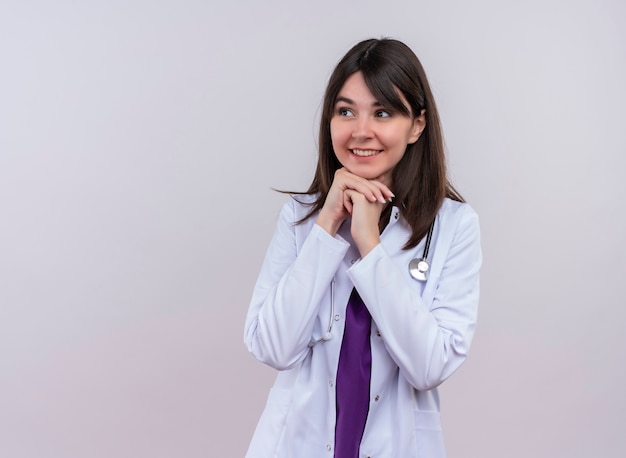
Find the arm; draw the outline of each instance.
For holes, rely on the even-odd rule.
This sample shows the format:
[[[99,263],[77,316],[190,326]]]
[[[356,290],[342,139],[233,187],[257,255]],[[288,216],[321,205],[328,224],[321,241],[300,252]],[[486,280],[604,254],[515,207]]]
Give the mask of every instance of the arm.
[[[244,340],[250,352],[259,360],[279,370],[288,369],[301,361],[311,351],[308,345],[320,303],[326,294],[331,280],[349,247],[348,243],[337,237],[333,237],[315,224],[299,249],[294,223],[299,217],[296,213],[297,203],[292,200],[284,205],[280,215],[276,231],[267,252],[254,290],[245,325]]]
[[[379,244],[365,257],[351,268],[348,273],[367,306],[383,337],[385,345],[390,355],[399,367],[402,375],[418,390],[429,390],[440,384],[456,370],[466,358],[475,327],[477,311],[479,287],[478,283],[481,260],[478,219],[469,206],[465,205],[460,209],[461,215],[448,222],[457,222],[451,242],[448,247],[439,245],[436,249],[447,251],[439,277],[432,280],[437,281],[432,306],[428,306],[409,282],[408,275],[399,268],[386,253],[383,246]]]

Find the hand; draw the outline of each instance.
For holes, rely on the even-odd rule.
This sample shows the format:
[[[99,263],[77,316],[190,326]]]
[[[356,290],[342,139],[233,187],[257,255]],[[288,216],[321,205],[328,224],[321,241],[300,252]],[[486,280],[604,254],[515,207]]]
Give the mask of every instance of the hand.
[[[349,189],[344,192],[345,197],[347,201],[345,205],[352,217],[351,224],[351,234],[363,259],[371,250],[377,246],[380,242],[379,222],[382,211],[386,203],[377,202],[371,202],[360,193],[354,190]]]
[[[352,199],[346,197],[346,191],[355,191],[362,196],[367,201],[373,203],[386,204],[394,195],[385,184],[377,180],[368,180],[348,172],[344,167],[335,172],[334,179],[323,206],[315,222],[334,237],[344,220],[352,213],[353,207]],[[378,227],[378,219],[375,226]]]

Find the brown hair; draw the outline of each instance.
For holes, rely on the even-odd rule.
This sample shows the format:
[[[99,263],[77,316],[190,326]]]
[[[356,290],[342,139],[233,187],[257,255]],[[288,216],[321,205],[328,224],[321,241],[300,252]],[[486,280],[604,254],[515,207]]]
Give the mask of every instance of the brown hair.
[[[316,194],[317,198],[311,205],[311,210],[298,224],[311,217],[322,208],[332,183],[335,171],[342,167],[335,155],[332,145],[330,126],[338,94],[348,77],[356,72],[361,72],[367,86],[379,103],[408,116],[415,117],[425,110],[426,126],[416,143],[408,145],[405,154],[392,171],[393,191],[395,195],[394,203],[412,229],[412,235],[403,247],[407,249],[416,246],[426,234],[445,197],[463,202],[462,197],[447,180],[443,138],[437,108],[423,68],[419,60],[410,48],[400,41],[385,38],[365,40],[355,45],[338,63],[329,80],[324,97],[320,122],[318,163],[312,183],[304,194]],[[410,114],[399,95],[398,90],[410,105]],[[389,212],[384,212],[381,218],[388,218]]]

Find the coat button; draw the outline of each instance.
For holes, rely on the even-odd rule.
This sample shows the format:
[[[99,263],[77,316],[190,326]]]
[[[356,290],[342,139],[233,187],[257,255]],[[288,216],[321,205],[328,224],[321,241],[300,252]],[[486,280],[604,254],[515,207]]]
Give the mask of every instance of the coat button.
[[[340,319],[340,315],[338,314],[337,314],[334,316],[334,320],[337,321],[341,320]]]
[[[329,383],[329,387],[333,388],[334,386],[334,382],[331,380],[329,380],[328,385]]]
[[[374,397],[374,401],[377,402],[379,401],[380,397],[381,396],[377,395]]]
[[[381,337],[381,334],[379,330],[376,331],[376,336]]]
[[[332,450],[332,446],[329,444],[327,444],[326,447],[328,451],[331,451]]]

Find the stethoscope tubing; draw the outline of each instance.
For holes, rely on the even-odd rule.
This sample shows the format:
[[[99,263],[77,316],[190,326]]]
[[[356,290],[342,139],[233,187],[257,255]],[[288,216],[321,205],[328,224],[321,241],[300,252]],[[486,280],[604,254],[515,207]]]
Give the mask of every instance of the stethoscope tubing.
[[[412,259],[409,264],[409,273],[413,279],[424,282],[427,280],[427,272],[429,268],[428,256],[434,229],[435,220],[434,219],[429,228],[426,239],[423,253],[421,258]],[[322,342],[330,340],[332,337],[332,331],[335,312],[334,296],[335,288],[335,277],[333,277],[330,284],[330,313],[327,330],[321,338],[317,339],[311,338],[308,346],[312,347]]]

